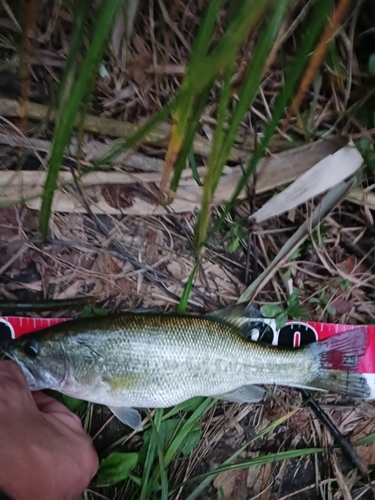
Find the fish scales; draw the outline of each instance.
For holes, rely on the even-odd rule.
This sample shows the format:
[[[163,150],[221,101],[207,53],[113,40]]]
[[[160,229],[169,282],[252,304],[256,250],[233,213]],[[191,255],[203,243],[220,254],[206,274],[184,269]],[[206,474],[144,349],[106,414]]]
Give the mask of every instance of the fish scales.
[[[69,395],[81,397],[81,381],[94,387],[90,400],[110,405],[122,404],[133,406],[168,407],[195,396],[211,396],[225,393],[245,384],[262,383],[289,383],[296,380],[296,369],[300,372],[299,383],[305,383],[311,371],[311,362],[301,351],[291,350],[287,352],[246,341],[241,336],[238,329],[223,322],[199,317],[184,317],[172,315],[124,314],[113,319],[104,317],[82,321],[83,328],[78,324],[54,326],[57,342],[61,332],[65,332],[66,342],[73,341],[72,350],[69,355],[74,371],[75,382],[68,381],[62,388]],[[91,347],[103,359],[94,367],[90,367],[91,381],[87,377],[87,361],[74,346],[78,339]]]

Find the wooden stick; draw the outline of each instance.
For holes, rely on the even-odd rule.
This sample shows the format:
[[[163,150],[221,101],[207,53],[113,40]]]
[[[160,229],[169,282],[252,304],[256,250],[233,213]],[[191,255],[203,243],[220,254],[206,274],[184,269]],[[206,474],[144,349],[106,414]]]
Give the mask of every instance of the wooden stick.
[[[97,116],[86,114],[83,123],[83,129],[88,132],[118,138],[129,138],[138,130],[138,126],[128,122]],[[168,141],[170,132],[170,125],[166,123],[160,123],[141,140],[147,144],[162,145],[166,145]],[[28,105],[28,119],[38,121],[47,120],[54,123],[57,114],[54,109],[51,113],[48,106],[31,102]],[[0,101],[0,116],[15,118],[23,117],[23,108],[17,100],[2,98]],[[193,141],[194,152],[207,158],[211,150],[211,143],[206,139],[197,135]],[[249,154],[233,147],[229,156],[230,161],[237,162],[248,159]],[[79,114],[75,122],[75,126],[82,122]]]

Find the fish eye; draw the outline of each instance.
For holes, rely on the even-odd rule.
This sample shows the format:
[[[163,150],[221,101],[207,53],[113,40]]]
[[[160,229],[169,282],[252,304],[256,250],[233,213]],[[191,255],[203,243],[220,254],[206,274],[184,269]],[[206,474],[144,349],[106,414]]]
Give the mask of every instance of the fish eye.
[[[23,348],[24,352],[27,356],[31,358],[35,358],[38,355],[39,351],[39,346],[37,341],[33,339],[32,339],[25,341]]]

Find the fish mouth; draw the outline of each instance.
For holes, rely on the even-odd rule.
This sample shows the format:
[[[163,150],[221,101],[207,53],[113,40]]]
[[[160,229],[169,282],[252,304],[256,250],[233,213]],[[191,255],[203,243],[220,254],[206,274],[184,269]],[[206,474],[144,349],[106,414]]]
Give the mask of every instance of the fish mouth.
[[[0,343],[0,355],[6,356],[6,357],[11,359],[12,360],[17,362],[17,360],[11,348],[10,347],[10,343],[11,342],[8,341]]]
[[[28,386],[31,391],[35,391],[38,390],[38,385],[37,387],[36,379],[29,367],[26,366],[22,364],[18,363],[27,381]],[[13,360],[17,362],[16,358]]]
[[[21,369],[27,381],[27,383],[31,391],[38,390],[37,384],[36,383],[36,379],[32,372],[30,368],[20,361],[17,356],[11,348],[11,342],[5,342],[0,344],[0,353],[4,354],[8,358],[13,361],[16,362]]]
[[[33,373],[31,369],[25,365],[21,364],[18,363],[27,381],[28,386],[30,390],[31,391],[35,391],[39,390],[39,386]]]
[[[0,354],[3,354],[8,355],[8,350],[9,342],[7,339],[6,341],[0,342]]]

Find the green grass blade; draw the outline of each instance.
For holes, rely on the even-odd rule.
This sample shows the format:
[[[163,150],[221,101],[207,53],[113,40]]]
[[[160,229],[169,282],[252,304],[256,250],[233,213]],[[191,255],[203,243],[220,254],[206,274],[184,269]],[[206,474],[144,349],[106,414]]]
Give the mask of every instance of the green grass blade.
[[[192,493],[191,495],[191,499],[196,498],[199,493],[209,485],[214,478],[219,472],[217,472],[219,468],[225,467],[231,465],[234,460],[253,442],[262,437],[268,433],[272,431],[277,427],[289,419],[297,410],[293,410],[270,424],[260,431],[252,438],[241,447],[226,460],[223,463],[223,464],[209,474],[207,475],[203,475],[190,479],[182,484],[177,488],[180,488],[194,481],[202,479],[202,481]]]
[[[195,160],[193,147],[191,146],[190,150],[188,154],[188,158],[190,167],[191,168],[193,177],[199,187],[203,186],[202,182],[201,182],[199,174],[197,168],[196,162]]]
[[[198,122],[199,117],[193,116],[189,128],[188,124],[192,114],[192,109],[197,99],[199,110],[202,99],[192,82],[191,75],[194,69],[206,55],[208,50],[210,37],[211,37],[221,0],[212,0],[209,4],[202,24],[192,48],[190,59],[183,82],[180,89],[173,114],[173,121],[170,138],[165,158],[165,165],[161,181],[161,189],[164,190],[173,170],[174,174],[171,189],[175,191],[190,147]],[[209,79],[202,89],[207,88]],[[188,131],[188,136],[184,142],[186,131]],[[175,164],[178,159],[178,164],[176,168]],[[206,98],[202,104],[204,106]]]
[[[164,464],[164,451],[158,434],[163,417],[163,409],[157,409],[153,420],[149,413],[149,418],[153,433],[149,443],[154,442],[158,456],[159,460],[159,469],[161,484],[161,500],[168,500],[168,480],[167,475],[166,468]],[[147,480],[142,476],[142,486],[141,499],[146,499],[150,496],[143,496],[142,493],[143,491],[147,492],[148,488],[148,479],[151,468],[148,472]],[[154,457],[154,453],[150,459],[152,465]]]
[[[260,86],[265,64],[275,42],[285,16],[290,5],[290,0],[282,0],[277,2],[265,28],[261,33],[255,48],[254,53],[248,65],[244,78],[244,83],[242,84],[238,93],[238,100],[233,113],[225,139],[222,150],[221,155],[224,160],[228,158],[230,150],[233,145],[236,135],[245,114],[249,109],[257,94]]]
[[[185,137],[174,166],[174,170],[170,188],[172,191],[176,191],[182,172],[185,167],[186,159],[190,150],[191,152],[194,138],[200,123],[200,119],[205,107],[211,88],[212,82],[209,83],[199,96],[189,119],[185,134]]]
[[[150,440],[148,449],[143,469],[142,479],[141,483],[141,487],[140,500],[147,500],[147,491],[149,487],[149,479],[151,471],[155,458],[156,442],[153,434]],[[147,409],[146,412],[151,423],[152,418]]]
[[[144,465],[142,477],[141,486],[140,500],[145,500],[150,497],[148,491],[150,486],[149,481],[151,470],[153,466],[155,458],[155,451],[159,452],[161,448],[161,443],[159,437],[158,432],[163,415],[163,409],[156,409],[154,420],[151,416],[150,412],[146,409],[145,411],[149,419],[152,430],[152,432]],[[160,468],[164,470],[164,467],[161,467],[160,458],[160,454],[159,457]],[[162,459],[163,461],[163,454],[161,454]],[[165,479],[163,476],[163,482]]]
[[[219,498],[219,500],[227,500],[226,498],[222,487],[220,487],[218,492]]]
[[[178,450],[181,444],[186,438],[189,433],[197,421],[215,404],[217,400],[212,398],[206,398],[201,404],[193,413],[185,423],[177,434],[167,450],[165,454],[164,461],[166,467],[170,463],[173,457]]]
[[[242,2],[238,2],[238,9],[232,17],[232,20],[226,31],[217,45],[212,51],[210,55],[201,59],[191,70],[190,79],[190,85],[194,85],[196,93],[201,92],[208,82],[227,67],[234,59],[239,47],[260,21],[270,2],[269,0],[246,0]]]
[[[172,191],[176,191],[182,171],[185,165],[186,158],[198,126],[200,117],[204,109],[211,88],[214,80],[207,81],[206,87],[199,94],[198,99],[198,103],[195,107],[195,113],[191,111],[197,92],[195,77],[193,76],[196,71],[196,67],[200,66],[207,54],[211,35],[218,14],[218,10],[221,2],[217,0],[213,0],[209,4],[204,21],[193,45],[190,59],[180,96],[180,100],[176,110],[176,114],[177,126],[176,135],[180,137],[186,135],[174,167],[174,172],[170,187]],[[190,126],[188,126],[189,114],[192,114],[190,121]],[[237,11],[234,8],[232,13]],[[235,64],[233,59],[232,64]]]
[[[193,413],[181,428],[176,435],[167,450],[164,456],[164,466],[168,468],[168,466],[179,449],[181,445],[191,431],[198,420],[216,403],[216,399],[206,398]],[[152,493],[159,478],[160,471],[156,469],[149,482],[148,495]]]
[[[235,72],[235,61],[233,60],[224,71],[223,86],[219,102],[218,109],[217,123],[215,129],[211,154],[209,159],[211,170],[208,171],[213,176],[212,185],[209,189],[211,191],[215,191],[222,173],[222,169],[225,163],[225,159],[220,158],[221,149],[226,133],[225,124],[226,126],[226,120],[228,116],[231,94],[231,82]]]
[[[191,408],[194,407],[194,409],[199,407],[206,399],[205,397],[195,397],[181,403],[175,406],[168,412],[163,416],[163,420],[171,417],[181,412],[185,412],[192,411]]]
[[[223,86],[219,102],[217,119],[211,152],[208,160],[207,169],[203,185],[203,190],[200,210],[195,230],[195,251],[199,250],[203,241],[205,240],[207,226],[209,220],[210,206],[225,164],[225,159],[220,158],[220,153],[225,132],[225,126],[231,94],[231,81],[235,67],[234,60],[229,64],[224,73]]]
[[[131,137],[94,162],[94,169],[114,160],[119,154],[135,145],[146,135],[151,132],[155,125],[166,119],[172,110],[179,116],[179,120],[186,125],[189,114],[190,104],[195,101],[193,96],[201,95],[210,85],[217,73],[233,60],[239,44],[257,23],[268,2],[255,1],[254,10],[248,8],[253,2],[246,0],[247,11],[243,6],[236,19],[236,23],[230,27],[217,46],[209,56],[202,58],[202,54],[206,54],[207,50],[202,51],[201,47],[208,45],[208,31],[197,35],[200,39],[196,46],[199,50],[200,59],[192,50],[193,68],[189,65],[186,73],[190,75],[188,81],[182,85],[178,95],[168,103]],[[214,17],[212,13],[217,12],[218,0],[211,2],[213,10],[208,10],[207,16],[211,19],[202,25],[207,31],[211,27]],[[179,182],[177,176],[173,181],[174,190]],[[211,68],[210,57],[214,57],[215,65]],[[241,28],[239,38],[237,28],[239,24]],[[184,135],[184,131],[180,133]]]
[[[188,117],[190,105],[193,101],[193,97],[197,92],[187,90],[186,95],[184,95],[184,88],[190,87],[191,78],[196,66],[200,64],[202,60],[207,54],[211,37],[215,23],[216,22],[222,0],[211,0],[208,4],[207,9],[191,50],[190,59],[186,72],[184,80],[181,87],[181,95],[184,96],[180,101],[179,105],[176,110],[176,114],[180,116],[181,122],[178,126],[178,130],[183,134],[183,127],[186,123]],[[209,82],[212,78],[209,78],[201,88],[206,87]]]
[[[291,0],[284,0],[279,2],[271,13],[265,29],[261,33],[252,58],[245,74],[244,82],[241,86],[233,114],[229,124],[229,130],[225,129],[223,120],[228,109],[229,97],[224,91],[219,105],[218,120],[213,143],[212,154],[208,161],[208,171],[204,186],[201,208],[195,230],[195,247],[198,252],[206,238],[210,207],[227,159],[234,142],[238,129],[245,114],[248,110],[258,91],[266,62],[269,54],[275,41]]]
[[[206,11],[200,24],[200,28],[194,41],[192,46],[189,67],[196,64],[202,56],[206,55],[208,50],[210,41],[213,31],[219,12],[222,0],[209,0]]]
[[[80,62],[77,56],[82,48],[84,36],[86,35],[85,30],[85,25],[88,19],[88,15],[90,6],[90,2],[87,0],[77,4],[76,9],[73,14],[74,18],[72,33],[69,43],[69,47],[64,67],[64,74],[60,86],[58,100],[60,107],[64,105],[68,98],[73,84],[79,62]]]
[[[325,0],[316,0],[310,23],[295,56],[290,71],[286,74],[285,83],[276,100],[272,116],[265,129],[264,136],[258,144],[242,178],[237,187],[230,202],[226,206],[222,214],[221,221],[227,215],[232,208],[238,196],[247,184],[259,161],[264,155],[269,143],[273,136],[278,123],[284,113],[286,107],[291,100],[297,83],[302,74],[308,60],[308,56],[314,45],[327,20],[331,4]]]
[[[352,445],[356,447],[359,446],[364,446],[373,443],[375,440],[375,433],[373,433],[369,435],[354,442],[352,442]]]
[[[183,99],[192,91],[190,87],[193,87],[196,95],[201,92],[214,77],[226,68],[233,60],[239,47],[261,19],[270,1],[260,0],[246,0],[239,3],[238,9],[233,16],[230,24],[219,42],[209,55],[198,60],[194,66],[190,68],[189,79],[185,88],[181,90],[179,99]]]
[[[140,487],[142,486],[142,482],[141,478],[138,477],[131,474],[129,474],[129,478],[136,484]]]
[[[182,295],[179,303],[178,310],[179,313],[184,313],[186,310],[193,283],[194,278],[199,265],[198,261],[194,266],[184,287]]]
[[[156,113],[142,126],[130,137],[125,140],[118,143],[104,155],[93,162],[94,170],[99,168],[101,166],[111,162],[119,155],[125,151],[133,147],[140,142],[142,138],[152,133],[155,126],[167,119],[175,103],[175,99],[173,99],[160,110]]]
[[[267,464],[285,460],[290,460],[294,458],[299,458],[308,455],[320,453],[324,450],[321,448],[309,448],[307,449],[300,449],[283,452],[274,453],[242,461],[235,464],[230,464],[223,466],[221,466],[214,470],[202,475],[194,479],[209,479],[210,483],[214,477],[219,474],[226,471],[244,469],[251,467],[265,465]],[[185,500],[195,500],[202,490],[199,485]],[[187,484],[192,481],[190,480],[184,484]]]
[[[198,94],[195,88],[191,85],[192,81],[192,75],[196,67],[207,54],[211,37],[221,3],[221,0],[212,0],[208,5],[204,18],[192,47],[190,59],[186,72],[178,97],[178,103],[174,111],[175,128],[172,131],[169,149],[174,151],[176,148],[180,149],[180,145],[184,138],[186,129],[190,129],[187,126],[191,113],[191,109],[194,104],[195,98]],[[209,82],[213,78],[209,78],[206,83],[201,89],[207,87]],[[173,180],[177,187],[178,181],[179,180]],[[193,123],[196,123],[194,118]]]
[[[157,409],[155,416],[155,424],[151,419],[151,425],[155,425],[155,437],[158,455],[159,461],[160,474],[161,484],[161,500],[168,500],[168,484],[167,469],[164,462],[164,449],[162,448],[158,433],[158,430],[162,421],[164,410],[162,409]]]
[[[258,466],[267,464],[275,462],[275,461],[290,460],[294,458],[298,458],[304,456],[324,452],[323,448],[308,448],[306,449],[301,449],[291,450],[283,452],[279,452],[265,455],[247,460],[242,461],[235,464],[230,464],[217,468],[216,470],[206,474],[202,477],[213,476],[214,472],[218,474],[226,471],[247,468],[254,466]]]
[[[65,149],[68,143],[73,126],[75,120],[82,102],[99,65],[104,49],[105,43],[108,37],[120,0],[103,0],[98,13],[96,20],[93,25],[93,36],[89,47],[81,66],[80,72],[72,88],[69,100],[60,110],[53,139],[48,171],[43,193],[39,227],[43,236],[47,235],[53,197],[57,184],[58,176]]]
[[[203,42],[208,43],[208,37],[202,36],[202,40],[196,46],[187,69],[186,77],[177,97],[174,118],[175,122],[167,155],[171,157],[179,152],[185,136],[188,122],[192,112],[192,107],[195,100],[208,86],[210,87],[216,75],[225,70],[228,65],[234,64],[235,56],[239,46],[256,26],[268,4],[268,0],[247,0],[243,2],[237,2],[237,8],[233,10],[229,24],[224,34],[219,42],[209,55],[206,55],[208,47],[203,50]],[[179,168],[175,173],[171,185],[171,190],[176,190],[182,170],[183,163],[179,163]],[[186,148],[185,159],[189,149],[189,144]],[[200,47],[200,53],[196,52]],[[172,165],[168,165],[169,170]]]

